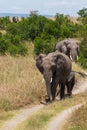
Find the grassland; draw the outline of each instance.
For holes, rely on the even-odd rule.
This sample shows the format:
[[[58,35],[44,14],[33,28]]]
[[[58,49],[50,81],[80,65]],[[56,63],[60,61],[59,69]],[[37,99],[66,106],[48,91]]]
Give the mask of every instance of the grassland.
[[[85,94],[81,94],[71,97],[73,98],[68,98],[64,100],[61,101],[57,101],[47,106],[41,110],[35,113],[30,116],[29,117],[26,121],[22,122],[16,129],[17,130],[47,130],[48,123],[59,113],[68,108],[77,104],[84,102],[86,99],[87,101],[87,93],[83,93]]]
[[[7,111],[9,112],[5,111],[0,111],[0,127],[8,120],[9,120],[13,117],[20,113],[22,111],[16,110],[12,111]]]
[[[17,56],[19,57],[12,57],[8,55],[6,56],[0,56],[0,109],[8,110],[15,109],[20,107],[24,107],[26,105],[31,104],[37,102],[43,98],[43,97],[46,93],[45,89],[45,85],[44,80],[42,83],[43,78],[42,76],[37,69],[35,65],[35,60],[33,56],[32,55],[33,51],[33,47],[32,43],[29,47],[29,55],[25,57]]]
[[[84,105],[76,111],[72,113],[74,114],[71,116],[71,117],[64,126],[64,129],[62,130],[87,130],[87,104],[85,105]]]
[[[17,113],[9,110],[19,109],[18,108],[27,106],[32,104],[36,104],[42,100],[45,96],[46,94],[46,90],[45,83],[43,79],[43,76],[40,74],[35,65],[35,61],[33,53],[33,44],[30,44],[29,46],[28,44],[29,52],[28,56],[22,57],[23,56],[13,57],[8,55],[6,56],[0,56],[0,119],[1,125],[7,120],[12,117]],[[54,103],[48,106],[44,109],[33,116],[30,117],[27,121],[23,123],[21,130],[25,129],[28,130],[28,129],[35,130],[39,129],[42,130],[43,127],[44,129],[44,125],[49,121],[58,113],[64,109],[65,109],[80,102],[85,99],[86,95],[85,96],[81,96],[81,100],[79,97],[79,96],[66,100],[57,102],[58,103]],[[73,65],[73,69],[79,71],[83,71],[78,65],[74,64]],[[79,78],[81,78],[77,73],[76,75],[76,80],[77,82]],[[20,130],[19,127],[18,130]],[[31,125],[34,124],[36,125]],[[39,121],[39,125],[38,123]],[[33,126],[35,127],[32,127]]]

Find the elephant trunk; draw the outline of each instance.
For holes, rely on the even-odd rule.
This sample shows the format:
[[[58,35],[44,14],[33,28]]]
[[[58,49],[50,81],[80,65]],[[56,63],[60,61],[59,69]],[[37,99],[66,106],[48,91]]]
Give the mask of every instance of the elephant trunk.
[[[44,77],[46,84],[46,88],[48,97],[50,100],[51,102],[53,99],[51,89],[52,76],[52,74],[50,73],[44,73]]]

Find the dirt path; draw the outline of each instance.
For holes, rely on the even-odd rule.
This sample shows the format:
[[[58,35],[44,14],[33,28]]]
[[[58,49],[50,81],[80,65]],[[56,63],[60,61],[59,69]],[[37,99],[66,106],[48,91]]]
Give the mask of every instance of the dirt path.
[[[80,80],[76,85],[74,88],[73,93],[73,95],[80,93],[82,93],[86,91],[87,91],[87,78],[83,78],[83,80]]]
[[[38,105],[34,107],[30,108],[24,109],[22,113],[13,118],[5,123],[5,124],[0,130],[14,130],[14,129],[17,125],[23,121],[31,114],[35,112],[44,107],[44,105],[40,104],[42,105]]]
[[[38,105],[36,106],[31,108],[23,109],[23,112],[10,120],[5,123],[5,124],[0,130],[14,130],[16,126],[27,118],[30,114],[35,112],[44,107],[44,105],[40,104],[42,105]],[[64,111],[61,113],[56,117],[55,118],[50,124],[49,122],[48,130],[61,130],[61,128],[63,124],[62,122],[63,122],[67,119],[64,117],[67,117],[68,118],[72,112],[73,111],[77,109],[82,106],[82,104],[78,104],[80,105],[77,105],[69,109]],[[87,79],[84,80],[84,78],[82,83],[82,80],[80,84],[80,81],[78,85],[77,83],[75,90],[73,90],[73,94],[77,94],[83,92],[87,90]]]
[[[79,104],[72,107],[68,109],[63,111],[59,114],[57,114],[59,115],[55,117],[48,125],[48,126],[47,130],[62,130],[62,126],[64,125],[66,121],[72,114],[72,113],[86,103],[81,103],[83,104]],[[77,86],[76,84],[74,91],[73,89],[73,95],[87,91],[87,78],[85,78],[85,80],[84,78],[82,82],[82,80],[78,82]]]
[[[78,104],[80,105],[75,105],[75,106],[63,111],[59,114],[57,115],[59,116],[55,117],[55,119],[51,122],[50,123],[47,130],[62,130],[62,126],[66,123],[66,121],[70,116],[73,112],[74,111],[81,107],[83,104]]]

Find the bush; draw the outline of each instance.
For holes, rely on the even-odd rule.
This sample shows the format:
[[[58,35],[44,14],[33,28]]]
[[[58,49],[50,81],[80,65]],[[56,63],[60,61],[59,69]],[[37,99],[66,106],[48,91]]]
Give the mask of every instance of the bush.
[[[79,60],[78,60],[81,65],[85,68],[87,68],[87,38],[84,38],[80,45],[80,51],[81,51],[80,55]]]
[[[28,49],[23,45],[21,44],[17,46],[15,45],[10,45],[8,49],[8,53],[9,53],[14,56],[19,55],[25,56],[28,52]]]
[[[44,37],[37,37],[34,42],[34,51],[36,55],[41,54],[39,53],[43,53],[47,54],[55,50],[55,46],[56,42],[55,38],[51,36],[50,35],[48,39],[47,35],[46,37],[42,38]]]
[[[1,37],[0,42],[0,54],[5,54],[7,52],[9,45],[9,40],[4,37]]]
[[[26,46],[22,44],[21,43],[18,47],[18,54],[19,54],[23,56],[24,56],[28,54],[28,50]]]

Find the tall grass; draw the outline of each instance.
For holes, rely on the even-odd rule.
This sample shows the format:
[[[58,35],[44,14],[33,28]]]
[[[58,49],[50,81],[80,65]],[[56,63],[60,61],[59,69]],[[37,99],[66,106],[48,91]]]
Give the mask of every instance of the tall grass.
[[[39,101],[43,99],[46,94],[46,90],[45,83],[43,79],[43,77],[37,69],[35,65],[35,61],[34,57],[33,52],[34,47],[33,44],[29,44],[28,47],[29,52],[28,56],[22,57],[23,56],[13,57],[9,55],[5,56],[0,56],[0,109],[8,110],[13,109],[19,108],[20,107],[24,107],[26,105],[38,102]],[[78,70],[78,68],[81,69],[75,64],[73,65],[75,69],[73,70]]]
[[[50,121],[54,119],[55,117],[56,116],[61,112],[66,109],[80,103],[84,102],[87,98],[87,94],[85,93],[86,94],[81,94],[73,96],[72,98],[68,98],[64,100],[61,101],[57,101],[48,105],[44,108],[35,113],[31,114],[31,116],[27,117],[29,118],[25,120],[25,121],[18,125],[16,129],[14,130],[47,130],[48,125]],[[66,129],[64,130],[68,130],[67,127],[65,127]],[[87,129],[83,129],[81,130],[85,130]],[[75,129],[78,130],[80,129]]]
[[[7,111],[9,112],[5,111],[0,111],[0,129],[2,127],[5,122],[13,117],[14,117],[22,111],[15,110],[13,111]]]
[[[70,119],[69,119],[65,125],[63,130],[87,130],[87,103],[84,107],[84,105],[76,111],[74,112],[73,113],[73,114]]]
[[[30,45],[29,50],[30,51],[28,56],[24,57],[18,57],[4,56],[0,56],[0,109],[4,109],[7,110],[16,108],[30,104],[35,102],[41,100],[46,91],[45,90],[45,84],[46,83],[42,82],[43,77],[42,76],[37,69],[35,65],[35,61],[32,55],[32,51],[33,49],[32,45]]]

